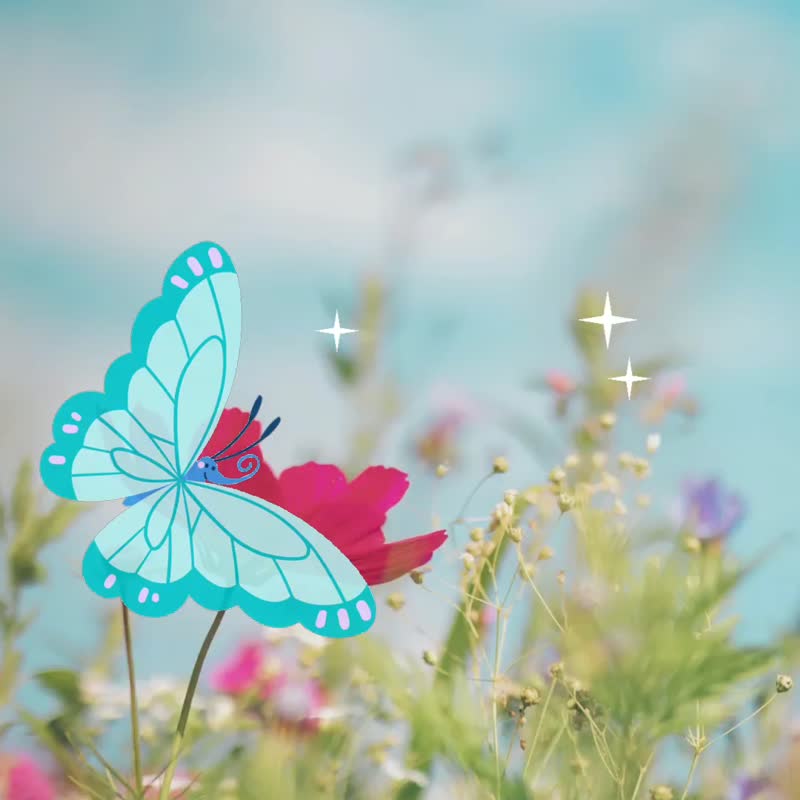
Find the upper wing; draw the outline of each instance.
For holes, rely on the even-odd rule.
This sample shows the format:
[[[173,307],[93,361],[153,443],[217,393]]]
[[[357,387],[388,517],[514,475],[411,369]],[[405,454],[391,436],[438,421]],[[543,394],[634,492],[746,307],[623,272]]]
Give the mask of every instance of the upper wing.
[[[105,597],[120,596],[133,611],[150,616],[164,616],[180,607],[188,595],[208,609],[223,610],[237,605],[260,624],[281,628],[298,623],[321,635],[337,638],[357,635],[370,628],[375,618],[375,604],[370,589],[350,561],[315,529],[285,510],[249,495],[214,485],[188,483],[152,494],[124,513],[102,531],[86,553],[83,573],[92,590]]]
[[[89,392],[76,395],[63,404],[54,421],[54,442],[41,458],[41,474],[48,489],[65,498],[92,501],[115,499],[141,493],[177,479],[189,468],[210,436],[222,412],[234,378],[240,343],[241,309],[238,279],[230,258],[220,246],[208,242],[195,245],[176,259],[165,278],[161,296],[144,307],[133,325],[131,352],[113,363],[106,374],[105,393]]]

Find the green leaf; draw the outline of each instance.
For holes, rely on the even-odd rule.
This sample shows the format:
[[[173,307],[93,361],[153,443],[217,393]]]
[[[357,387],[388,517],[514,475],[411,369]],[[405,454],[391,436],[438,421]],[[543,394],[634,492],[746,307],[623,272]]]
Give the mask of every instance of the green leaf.
[[[11,518],[18,531],[22,530],[26,524],[35,514],[35,498],[33,490],[33,467],[30,461],[26,460],[19,469],[12,494],[11,507]]]
[[[79,709],[85,707],[81,692],[79,676],[77,672],[66,669],[53,669],[37,673],[34,678],[42,687],[57,697],[66,709]]]
[[[40,517],[32,527],[31,537],[37,550],[61,536],[71,524],[85,509],[81,504],[63,500],[59,500],[50,512]]]
[[[333,352],[328,355],[329,361],[340,381],[346,385],[353,385],[357,382],[359,375],[357,360],[353,357],[341,353]]]

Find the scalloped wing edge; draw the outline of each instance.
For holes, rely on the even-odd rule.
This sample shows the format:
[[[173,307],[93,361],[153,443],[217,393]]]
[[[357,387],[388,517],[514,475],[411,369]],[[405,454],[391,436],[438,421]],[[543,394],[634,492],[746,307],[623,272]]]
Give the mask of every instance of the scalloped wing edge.
[[[133,373],[144,364],[151,339],[158,327],[173,316],[185,294],[211,274],[237,273],[227,250],[213,241],[203,241],[188,248],[175,259],[167,271],[162,284],[162,294],[142,307],[136,317],[132,327],[130,352],[114,360],[106,372],[103,392],[92,391],[79,393],[66,400],[55,415],[52,429],[54,442],[45,449],[40,460],[40,473],[47,488],[55,494],[70,500],[76,500],[70,468],[73,460],[83,444],[86,432],[93,421],[103,413],[126,408],[128,386]],[[202,254],[205,260],[213,247],[222,259],[222,265],[211,273],[204,272],[198,276],[187,266],[189,259]],[[79,427],[77,433],[66,433],[65,426]],[[175,277],[187,285],[182,287],[172,282]],[[62,463],[51,463],[51,458],[64,459]]]
[[[227,588],[216,586],[194,570],[179,581],[168,584],[153,583],[138,576],[112,567],[93,541],[85,553],[83,564],[83,577],[92,591],[105,599],[118,598],[133,612],[146,617],[165,617],[177,611],[190,597],[199,605],[211,611],[220,611],[238,607],[257,623],[274,628],[284,628],[298,623],[310,631],[328,638],[349,638],[366,632],[373,625],[376,615],[376,603],[368,585],[357,598],[342,603],[324,606],[306,604],[293,598],[279,602],[264,601],[254,597],[238,586]],[[348,619],[348,626],[344,629],[339,621],[343,618]]]

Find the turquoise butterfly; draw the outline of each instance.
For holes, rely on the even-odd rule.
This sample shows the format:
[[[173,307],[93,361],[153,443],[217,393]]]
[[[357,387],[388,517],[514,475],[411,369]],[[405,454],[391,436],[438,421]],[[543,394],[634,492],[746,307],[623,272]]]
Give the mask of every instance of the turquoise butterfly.
[[[41,475],[47,487],[61,497],[82,501],[123,499],[128,508],[100,532],[84,556],[83,573],[87,585],[102,598],[120,597],[128,608],[144,616],[161,617],[174,612],[190,597],[208,609],[218,611],[237,606],[259,623],[275,628],[299,623],[311,631],[334,638],[358,635],[373,625],[376,604],[368,586],[351,562],[327,539],[300,518],[266,501],[226,487],[252,477],[261,465],[254,454],[242,455],[238,462],[242,478],[224,478],[217,463],[243,454],[258,442],[223,456],[244,435],[262,403],[259,396],[243,431],[213,458],[199,458],[219,420],[234,379],[240,345],[241,307],[238,277],[228,254],[218,245],[208,242],[194,245],[175,260],[165,278],[161,296],[143,307],[133,326],[131,352],[113,363],[105,376],[105,393],[87,392],[73,396],[60,409],[54,419],[54,442],[41,457]],[[269,425],[261,439],[273,432],[280,419]]]

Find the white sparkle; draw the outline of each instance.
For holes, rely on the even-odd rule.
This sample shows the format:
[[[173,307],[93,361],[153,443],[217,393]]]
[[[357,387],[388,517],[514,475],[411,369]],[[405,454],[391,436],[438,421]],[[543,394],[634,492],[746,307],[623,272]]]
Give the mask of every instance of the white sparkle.
[[[589,318],[582,318],[580,321],[603,325],[607,350],[610,345],[611,332],[614,325],[635,321],[637,321],[633,318],[627,318],[613,315],[611,306],[609,293],[607,291],[606,295],[603,315]]]
[[[649,377],[636,376],[632,372],[631,361],[629,357],[628,361],[626,375],[608,378],[611,380],[626,383],[628,399],[631,399],[631,394],[632,384],[637,382],[649,380]]]
[[[359,332],[357,329],[352,329],[342,328],[340,325],[338,310],[336,310],[334,325],[332,328],[318,330],[317,332],[334,336],[335,348],[338,353],[340,339],[342,335]]]

